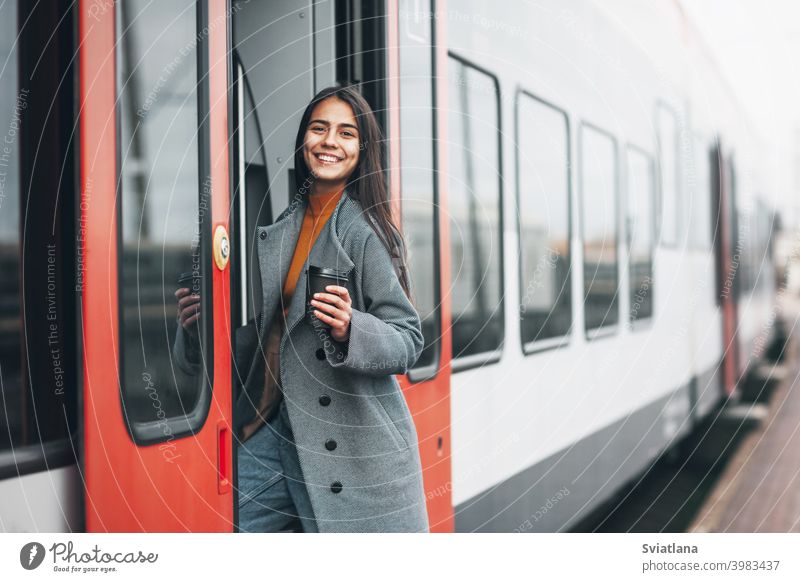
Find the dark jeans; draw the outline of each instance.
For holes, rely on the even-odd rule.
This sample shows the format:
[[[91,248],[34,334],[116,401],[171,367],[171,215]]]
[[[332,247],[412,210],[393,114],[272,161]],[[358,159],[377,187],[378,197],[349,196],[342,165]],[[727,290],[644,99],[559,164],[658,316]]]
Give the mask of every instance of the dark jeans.
[[[280,406],[279,413],[238,447],[239,519],[240,532],[276,532],[300,528],[305,532],[318,532],[317,526],[302,474],[284,400]]]

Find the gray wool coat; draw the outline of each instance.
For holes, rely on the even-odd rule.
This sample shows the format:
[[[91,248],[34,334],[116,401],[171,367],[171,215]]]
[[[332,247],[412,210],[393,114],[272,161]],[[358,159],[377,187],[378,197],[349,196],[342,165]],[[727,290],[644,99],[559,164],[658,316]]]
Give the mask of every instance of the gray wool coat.
[[[419,315],[402,290],[390,256],[370,224],[359,202],[346,191],[314,244],[296,285],[280,346],[280,371],[285,401],[303,475],[320,532],[427,532],[429,528],[415,425],[395,375],[406,373],[418,360],[424,344]],[[274,314],[281,298],[281,290],[293,255],[307,203],[298,195],[271,226],[257,228],[258,255],[263,291],[261,314]],[[340,343],[305,319],[306,268],[309,264],[341,270],[349,274],[348,290],[353,304],[348,342]],[[269,326],[258,327],[253,323],[237,330],[235,361],[240,374],[247,370],[242,390],[233,407],[237,432],[253,415],[264,383],[264,359],[261,350]],[[179,326],[175,358],[186,364],[183,331]],[[325,443],[332,439],[338,444],[334,450],[328,450]]]

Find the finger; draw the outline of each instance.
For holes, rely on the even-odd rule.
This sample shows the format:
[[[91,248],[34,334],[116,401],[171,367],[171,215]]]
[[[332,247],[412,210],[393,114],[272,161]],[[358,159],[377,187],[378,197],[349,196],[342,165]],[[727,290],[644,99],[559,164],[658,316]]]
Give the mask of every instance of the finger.
[[[327,293],[318,293],[313,295],[315,299],[320,302],[325,302],[328,304],[337,304],[341,301],[340,296]]]
[[[333,319],[333,318],[326,314],[320,311],[316,310],[315,309],[314,314],[315,316],[322,321],[328,323],[332,323]]]
[[[338,306],[342,308],[349,303],[349,298],[346,300],[341,297],[337,295],[333,295],[328,293],[320,293],[315,295],[315,297],[319,296],[318,299],[320,301],[324,301],[330,304]]]
[[[312,300],[312,305],[319,309],[324,311],[329,314],[337,318],[341,312],[337,307],[332,305],[315,300]]]
[[[331,291],[338,294],[344,299],[349,301],[349,293],[346,287],[339,286],[333,285],[326,286],[326,290]]]
[[[201,314],[199,312],[194,315],[193,315],[186,320],[185,325],[191,325],[195,323],[199,320]]]
[[[329,315],[317,310],[313,313],[320,319],[335,328],[346,329],[349,324],[350,320],[349,316],[340,312],[334,315]]]
[[[175,297],[179,299],[183,297],[188,294],[189,294],[190,290],[189,289],[184,287],[185,288],[180,288],[175,291]]]
[[[189,304],[179,305],[178,309],[180,313],[187,313],[191,314],[195,313],[200,306],[198,302],[193,304]]]
[[[188,319],[196,314],[199,314],[199,305],[194,308],[189,308],[183,309],[180,313],[180,320],[183,325],[185,325]]]
[[[345,322],[345,323],[349,322],[351,317],[349,309],[339,309],[334,306],[312,300],[312,305],[320,309],[324,310],[332,316],[341,321]]]
[[[336,329],[346,329],[347,323],[339,319],[333,317],[329,315],[323,313],[319,311],[314,311],[317,318],[331,326],[331,328]]]
[[[179,300],[178,305],[180,309],[184,309],[192,305],[199,303],[200,297],[196,295],[190,295]]]

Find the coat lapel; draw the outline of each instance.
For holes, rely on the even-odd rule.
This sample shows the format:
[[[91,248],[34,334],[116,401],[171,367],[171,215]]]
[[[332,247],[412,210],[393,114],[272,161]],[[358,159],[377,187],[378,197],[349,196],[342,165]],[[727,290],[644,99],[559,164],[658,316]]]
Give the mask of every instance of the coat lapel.
[[[271,225],[257,228],[257,249],[262,287],[262,309],[261,313],[265,324],[269,324],[269,318],[273,316],[281,298],[282,284],[285,279],[289,269],[298,237],[301,229],[307,203],[303,198],[290,213]],[[260,339],[264,339],[264,331],[269,325],[262,325]]]
[[[271,318],[275,313],[281,298],[283,284],[289,269],[301,228],[307,205],[306,200],[302,200],[270,226],[256,228],[257,248],[263,296],[261,314],[265,321],[257,332],[253,358],[244,383],[244,389],[237,399],[235,416],[237,425],[252,416],[254,403],[259,400],[264,380],[264,357],[257,355],[263,348],[270,322],[267,318]],[[315,242],[298,279],[287,318],[285,330],[289,330],[304,317],[306,276],[305,270],[309,264],[334,268],[352,275],[354,264],[345,251],[337,235],[338,223],[342,223],[341,229],[347,230],[353,216],[362,211],[357,201],[349,197],[345,191],[332,215]],[[282,353],[284,337],[289,334],[285,332],[281,344]],[[353,297],[352,281],[349,288]]]
[[[280,303],[283,285],[292,260],[306,210],[307,203],[304,199],[291,213],[272,225],[258,228],[258,251],[263,293],[262,312],[265,318],[272,316]],[[337,223],[342,213],[350,214],[357,203],[345,192],[340,199],[334,211],[317,238],[301,271],[294,291],[286,323],[286,330],[290,329],[305,315],[306,271],[309,265],[331,268],[350,274],[354,266],[353,262],[345,251],[337,235]],[[262,342],[264,339],[264,329],[261,333]]]
[[[264,227],[257,227],[256,232],[257,255],[262,286],[262,299],[261,312],[256,316],[256,321],[263,319],[255,329],[253,345],[237,344],[237,350],[246,350],[250,363],[244,383],[242,391],[237,398],[234,408],[234,421],[238,435],[243,423],[252,417],[264,386],[264,372],[265,358],[262,354],[266,339],[266,332],[270,324],[269,320],[274,314],[280,298],[282,283],[286,276],[301,227],[306,205],[305,200],[300,200],[290,212],[283,214],[274,224]]]

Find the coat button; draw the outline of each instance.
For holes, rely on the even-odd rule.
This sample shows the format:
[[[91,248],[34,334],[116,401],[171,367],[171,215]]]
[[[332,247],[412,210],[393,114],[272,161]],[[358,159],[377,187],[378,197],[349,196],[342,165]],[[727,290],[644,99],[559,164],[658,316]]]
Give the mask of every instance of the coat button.
[[[330,488],[333,493],[337,493],[341,492],[342,488],[342,484],[338,481],[336,481],[331,484]]]
[[[319,397],[319,402],[321,406],[327,406],[331,403],[331,399],[329,395],[323,395]]]
[[[323,348],[318,348],[316,351],[316,356],[318,360],[325,360],[326,356],[325,352]]]
[[[325,442],[325,446],[327,450],[332,451],[336,449],[337,447],[337,443],[334,439],[329,439]]]
[[[260,239],[262,240],[266,239],[267,234],[266,233],[265,231],[261,231],[259,235]]]

